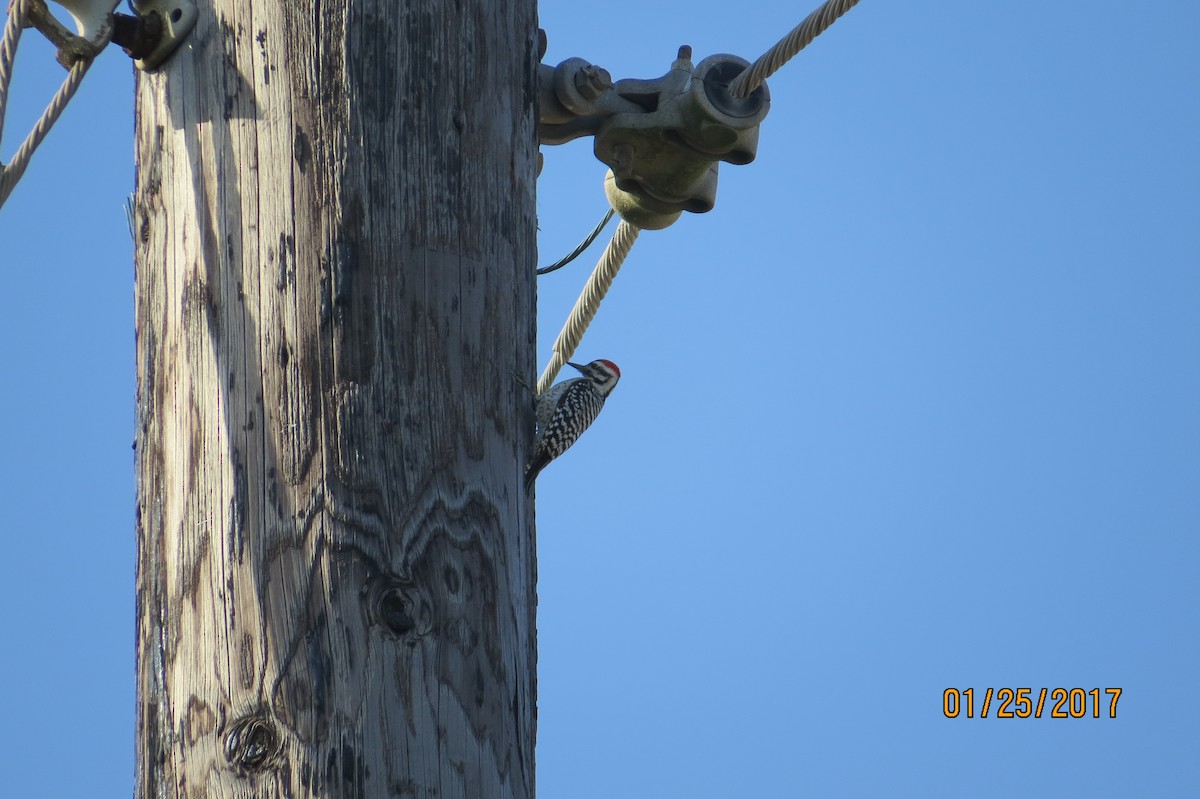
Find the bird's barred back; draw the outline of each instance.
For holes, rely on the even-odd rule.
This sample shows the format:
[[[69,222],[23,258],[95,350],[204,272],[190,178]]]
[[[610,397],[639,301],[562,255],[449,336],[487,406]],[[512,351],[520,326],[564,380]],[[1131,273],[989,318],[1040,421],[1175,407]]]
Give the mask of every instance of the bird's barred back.
[[[578,436],[578,431],[585,429],[598,417],[605,400],[589,387],[579,387],[582,389],[570,393],[558,404],[551,420],[546,427],[546,436],[542,443],[543,449],[553,457],[561,455]]]
[[[540,431],[548,429],[552,423],[562,395],[576,385],[587,382],[587,378],[574,378],[554,385],[538,398],[536,407],[537,413],[537,425]]]

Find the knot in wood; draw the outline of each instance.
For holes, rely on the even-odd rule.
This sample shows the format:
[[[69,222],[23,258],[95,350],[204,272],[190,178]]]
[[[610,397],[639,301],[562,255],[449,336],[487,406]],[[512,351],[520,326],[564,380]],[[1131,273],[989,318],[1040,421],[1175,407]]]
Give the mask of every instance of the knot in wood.
[[[430,604],[417,587],[408,581],[391,576],[373,578],[366,587],[368,610],[373,621],[398,638],[415,638],[428,633],[432,625]]]
[[[394,589],[384,593],[380,601],[379,610],[380,620],[386,628],[394,634],[400,636],[408,633],[415,629],[415,623],[408,611],[408,605],[399,591]]]
[[[225,739],[225,756],[230,765],[241,773],[248,773],[265,769],[280,748],[280,737],[274,725],[263,715],[256,714],[236,720]]]

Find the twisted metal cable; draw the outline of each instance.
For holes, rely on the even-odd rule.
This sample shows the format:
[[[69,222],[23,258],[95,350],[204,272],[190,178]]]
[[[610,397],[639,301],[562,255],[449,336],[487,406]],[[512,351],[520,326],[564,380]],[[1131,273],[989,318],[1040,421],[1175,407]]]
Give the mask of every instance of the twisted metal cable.
[[[848,10],[857,4],[858,0],[828,0],[822,6],[813,12],[786,36],[778,42],[731,82],[729,88],[730,95],[735,98],[746,98],[766,80]]]
[[[66,78],[36,124],[13,157],[12,161],[0,173],[0,206],[2,206],[23,174],[33,153],[43,140],[65,109],[67,104],[75,93],[92,62],[92,58],[81,58],[75,62]]]
[[[537,389],[539,394],[549,389],[558,373],[574,352],[641,229],[623,220],[619,225],[578,299],[554,345],[552,357],[539,379]],[[858,0],[828,0],[824,4],[732,81],[729,87],[729,94],[737,99],[747,97],[773,74],[848,10],[857,4]],[[586,240],[566,261],[573,257],[591,242]],[[604,226],[602,222],[593,236]],[[561,263],[545,270],[550,271]]]
[[[588,280],[564,326],[558,336],[553,347],[553,354],[538,381],[537,392],[542,393],[552,385],[555,377],[573,354],[587,328],[594,317],[604,297],[637,238],[640,228],[622,220]]]
[[[28,25],[36,27],[59,48],[59,63],[70,65],[67,76],[33,128],[7,165],[0,163],[0,206],[2,206],[25,171],[34,152],[43,141],[74,95],[94,58],[111,40],[112,29],[110,24],[94,42],[69,34],[53,17],[42,0],[14,0],[0,45],[0,133],[2,135],[13,61],[21,30]]]
[[[0,44],[0,140],[2,140],[4,121],[15,51],[24,27],[29,0],[15,0],[9,12]]]
[[[535,274],[540,275],[547,274],[561,268],[572,261],[591,245],[611,219],[615,211],[610,207],[604,217],[580,244],[570,253],[551,265],[537,269]]]

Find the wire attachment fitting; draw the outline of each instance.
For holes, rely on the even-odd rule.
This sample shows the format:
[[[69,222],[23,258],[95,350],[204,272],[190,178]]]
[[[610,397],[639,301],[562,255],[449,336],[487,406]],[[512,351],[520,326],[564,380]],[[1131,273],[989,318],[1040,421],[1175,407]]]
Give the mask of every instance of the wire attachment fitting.
[[[757,86],[746,98],[736,98],[729,93],[730,82],[750,65],[748,61],[732,55],[712,55],[693,66],[691,48],[684,45],[666,75],[652,80],[627,79],[613,82],[608,72],[579,58],[568,59],[555,67],[539,66],[540,88],[539,134],[542,144],[559,144],[582,136],[593,135],[595,156],[610,168],[605,187],[611,204],[625,220],[644,229],[660,229],[673,223],[683,211],[701,214],[714,208],[719,161],[745,165],[756,157],[759,125],[769,111],[770,97],[766,85]]]
[[[113,42],[121,46],[129,56],[135,59],[135,65],[144,71],[154,71],[170,57],[194,27],[198,13],[194,0],[140,0],[136,5],[136,16],[114,14]]]
[[[56,0],[69,13],[75,23],[77,33],[72,33],[50,12],[44,0],[30,0],[25,7],[24,26],[34,28],[44,35],[57,49],[56,61],[69,71],[82,61],[90,63],[108,43],[112,34],[112,10],[119,0]]]

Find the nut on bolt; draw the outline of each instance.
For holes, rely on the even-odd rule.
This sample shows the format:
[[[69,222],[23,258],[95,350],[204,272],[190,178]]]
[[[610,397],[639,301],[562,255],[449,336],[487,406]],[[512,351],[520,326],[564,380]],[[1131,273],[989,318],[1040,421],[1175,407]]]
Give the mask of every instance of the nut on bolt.
[[[611,76],[607,70],[593,65],[588,65],[583,67],[576,73],[574,83],[581,97],[590,102],[594,100],[603,92],[613,87]]]

